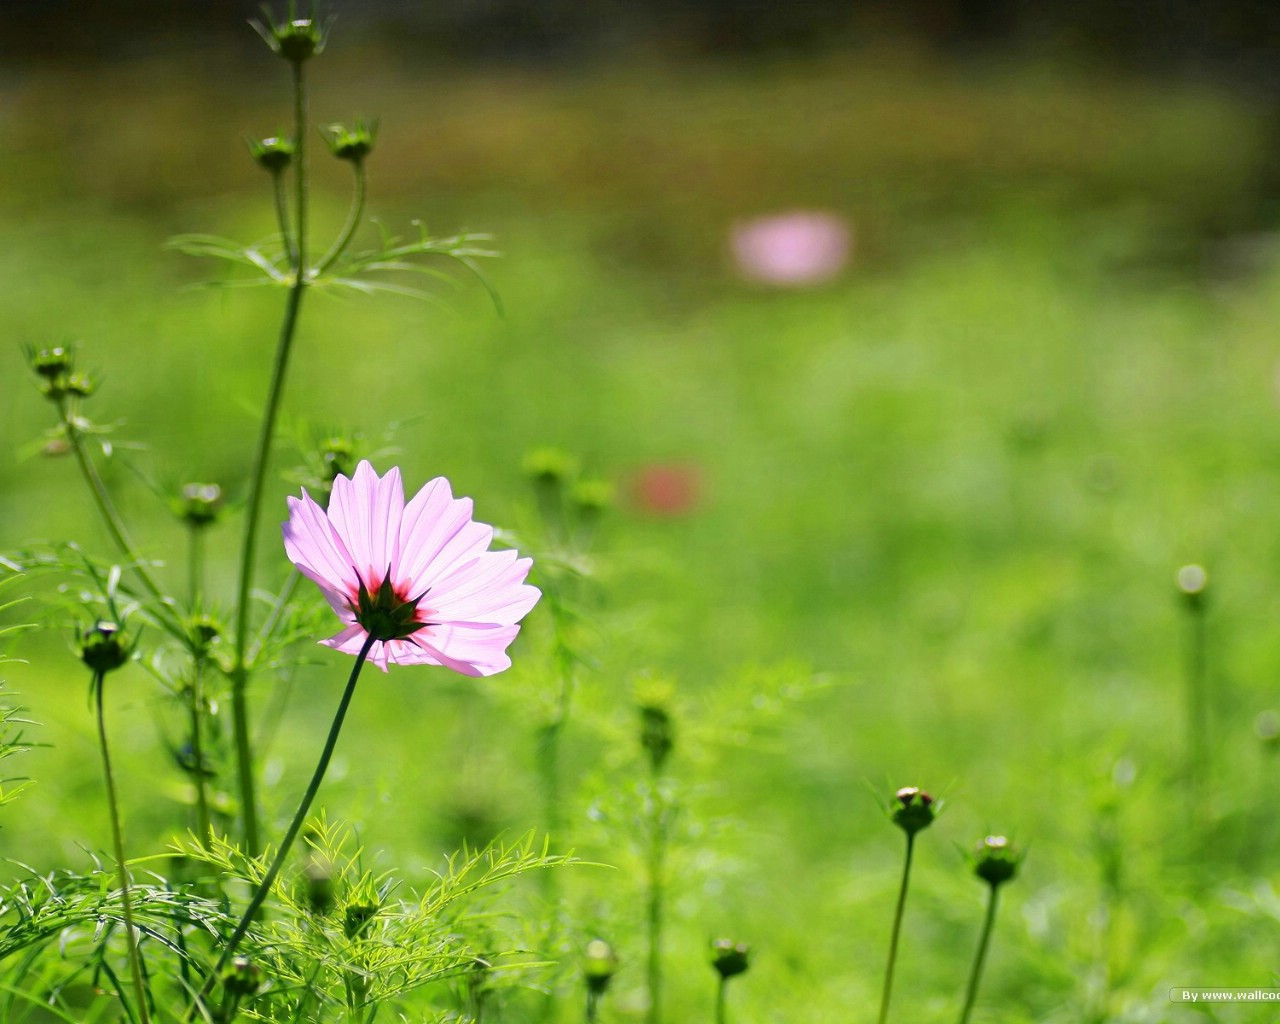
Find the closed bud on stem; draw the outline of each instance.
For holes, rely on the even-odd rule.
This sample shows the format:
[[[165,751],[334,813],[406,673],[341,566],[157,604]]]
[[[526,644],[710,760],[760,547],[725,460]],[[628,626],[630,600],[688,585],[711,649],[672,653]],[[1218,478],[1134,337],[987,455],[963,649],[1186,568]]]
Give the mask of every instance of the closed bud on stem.
[[[890,811],[891,820],[906,833],[911,836],[932,824],[936,814],[935,800],[926,792],[916,787],[903,787],[896,792]]]
[[[29,365],[35,374],[40,378],[39,385],[41,392],[52,401],[59,401],[69,394],[83,396],[92,392],[93,384],[88,375],[74,373],[74,351],[68,346],[53,346],[40,349],[28,348],[26,352]]]
[[[648,753],[653,768],[656,772],[661,769],[674,746],[674,724],[669,713],[665,708],[655,705],[642,705],[639,709],[641,720],[640,740],[642,748]]]
[[[301,17],[297,15],[296,4],[291,0],[285,18],[277,23],[268,15],[266,25],[255,21],[250,23],[272,50],[291,63],[300,64],[323,51],[327,38],[329,24],[318,21],[316,7],[313,3],[311,17]]]
[[[549,487],[558,489],[566,486],[578,473],[578,462],[572,455],[560,449],[549,447],[532,450],[524,458],[523,467],[526,474],[537,487]]]
[[[611,484],[603,480],[582,480],[574,486],[571,493],[571,498],[576,511],[584,520],[593,521],[614,504],[614,490]]]
[[[589,992],[596,996],[602,995],[607,989],[618,968],[619,959],[611,944],[601,939],[594,939],[588,943],[585,949],[583,970],[585,982]]]
[[[81,372],[73,372],[65,378],[64,389],[66,394],[79,398],[89,397],[96,389],[97,383],[88,374]]]
[[[335,883],[332,869],[327,862],[313,857],[306,865],[303,872],[304,884],[304,892],[306,903],[313,913],[319,916],[325,916],[331,911],[335,903]]]
[[[1014,878],[1022,861],[1022,855],[1005,836],[986,836],[978,845],[973,860],[975,874],[994,888]]]
[[[222,632],[222,626],[209,614],[201,614],[192,617],[186,621],[187,634],[194,648],[201,653],[207,653],[209,648],[220,639]]]
[[[179,504],[179,517],[187,524],[196,530],[205,527],[216,521],[222,506],[222,493],[218,484],[190,483],[182,486]]]
[[[377,121],[357,118],[353,127],[349,128],[341,124],[333,124],[322,130],[323,135],[332,153],[336,158],[360,165],[375,146],[377,131]]]
[[[347,904],[343,917],[343,931],[346,939],[354,939],[364,936],[379,910],[377,904],[362,902]]]
[[[711,945],[711,964],[723,980],[745,973],[749,966],[750,946],[745,943],[736,943],[729,939],[715,939]]]
[[[260,166],[275,175],[286,169],[292,161],[297,147],[292,139],[280,136],[273,136],[261,139],[248,138],[246,141],[252,157]]]
[[[130,659],[131,651],[119,626],[114,622],[99,620],[94,626],[85,632],[82,638],[80,652],[81,659],[95,674],[104,675],[121,667]]]
[[[356,443],[347,437],[334,435],[322,441],[319,450],[321,462],[324,470],[324,482],[330,487],[338,476],[350,477],[354,472],[356,460]]]

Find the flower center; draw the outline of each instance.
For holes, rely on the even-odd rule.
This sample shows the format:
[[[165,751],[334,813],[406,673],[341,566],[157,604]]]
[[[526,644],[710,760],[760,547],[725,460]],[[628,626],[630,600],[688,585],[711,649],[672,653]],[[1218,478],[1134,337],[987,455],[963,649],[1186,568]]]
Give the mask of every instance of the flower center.
[[[431,624],[418,618],[418,605],[426,592],[414,598],[408,598],[398,593],[390,581],[390,570],[374,591],[370,592],[362,578],[358,593],[353,605],[356,621],[375,639],[385,642],[409,636]]]

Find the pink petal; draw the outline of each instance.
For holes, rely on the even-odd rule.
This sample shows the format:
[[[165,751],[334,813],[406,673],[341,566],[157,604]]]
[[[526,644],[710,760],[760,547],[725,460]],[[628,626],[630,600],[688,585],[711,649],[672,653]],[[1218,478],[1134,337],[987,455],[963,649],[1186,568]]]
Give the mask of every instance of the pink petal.
[[[392,468],[381,480],[367,460],[361,460],[351,480],[341,476],[335,479],[329,503],[328,516],[336,532],[342,539],[366,585],[381,581],[389,568],[399,560],[400,522],[404,507],[403,486],[398,468]]]
[[[334,530],[323,509],[304,491],[301,498],[287,498],[290,516],[283,526],[284,542],[288,556],[306,576],[326,589],[347,592],[354,591],[356,584],[351,555],[342,540]]]
[[[472,507],[471,499],[453,499],[448,481],[443,478],[435,478],[422,488],[405,508],[400,527],[401,559],[397,582],[403,582],[416,597],[460,559],[483,552],[491,541],[492,527],[471,521]]]
[[[446,622],[467,621],[507,625],[518,621],[532,608],[542,594],[538,589],[523,584],[532,564],[532,559],[518,559],[515,550],[484,553],[438,582],[425,602],[432,617]]]

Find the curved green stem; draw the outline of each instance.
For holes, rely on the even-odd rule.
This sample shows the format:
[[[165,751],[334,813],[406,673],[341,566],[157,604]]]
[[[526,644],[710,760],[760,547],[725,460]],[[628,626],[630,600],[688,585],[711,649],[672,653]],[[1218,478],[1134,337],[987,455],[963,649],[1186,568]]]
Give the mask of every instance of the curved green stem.
[[[62,427],[78,466],[111,537],[117,548],[149,594],[158,601],[165,611],[169,611],[168,601],[153,577],[137,554],[123,522],[94,464],[85,450],[82,433],[65,399],[60,399],[56,402]]]
[[[908,832],[906,839],[906,850],[903,871],[891,934],[889,951],[878,1021],[883,1024],[887,1021],[900,932],[908,889],[914,842],[914,833]]]
[[[333,753],[362,668],[376,639],[371,634],[365,640],[350,674],[314,772],[289,826],[266,873],[255,890],[239,922],[197,995],[197,1006],[208,995],[221,972],[235,952],[270,892],[287,858],[292,845],[304,822],[325,775]],[[192,1017],[196,1011],[196,1006],[192,1006]]]
[[[251,855],[260,850],[257,816],[253,758],[247,705],[249,621],[260,514],[267,467],[277,422],[288,364],[303,295],[309,280],[306,262],[307,199],[306,152],[306,92],[302,64],[294,63],[296,220],[293,282],[290,288],[278,342],[270,386],[247,497],[236,608],[235,659],[231,677],[231,697],[236,746],[236,759],[245,847]]]
[[[284,177],[282,173],[277,172],[272,174],[273,184],[273,195],[276,215],[281,234],[291,267],[296,269],[299,264],[296,242],[291,230]]]
[[[322,275],[341,255],[347,248],[361,222],[366,196],[366,175],[363,162],[358,161],[354,163],[355,185],[355,192],[346,223],[342,231],[329,250],[317,265],[316,276]]]
[[[715,1020],[716,1024],[726,1024],[727,1018],[726,1002],[727,978],[721,975],[718,982],[715,1011]]]
[[[995,919],[998,899],[998,886],[992,885],[990,889],[986,913],[978,947],[968,983],[965,1000],[959,1020],[961,1024],[967,1024],[976,996]]]
[[[106,731],[103,694],[105,673],[95,671],[92,685],[94,690],[98,735],[102,757],[114,851],[120,878],[122,907],[133,985],[138,1005],[138,1018],[141,1024],[149,1024],[150,1020],[145,987],[132,910],[132,902],[128,870],[125,858],[123,834]]]

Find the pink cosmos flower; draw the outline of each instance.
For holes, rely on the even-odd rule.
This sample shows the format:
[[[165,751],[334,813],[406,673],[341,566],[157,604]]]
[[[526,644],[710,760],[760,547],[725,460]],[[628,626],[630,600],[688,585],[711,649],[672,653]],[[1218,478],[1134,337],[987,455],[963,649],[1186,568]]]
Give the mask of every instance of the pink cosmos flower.
[[[821,211],[796,211],[737,223],[733,226],[730,239],[731,249],[740,273],[749,280],[781,287],[800,287],[823,283],[836,277],[848,261],[852,245],[852,236],[848,223],[837,215]]]
[[[490,676],[511,666],[505,650],[519,632],[519,621],[541,597],[539,589],[524,583],[532,562],[511,550],[488,551],[494,528],[472,520],[472,500],[453,498],[447,479],[433,478],[406,505],[400,473],[395,467],[380,479],[367,461],[360,462],[351,478],[336,477],[327,512],[307,494],[289,500],[290,518],[282,525],[286,552],[299,571],[318,585],[346,628],[321,643],[355,656],[373,636],[368,658],[386,671],[389,663],[440,665],[470,676]]]

